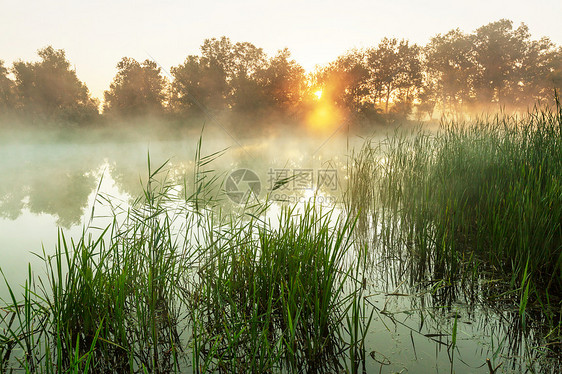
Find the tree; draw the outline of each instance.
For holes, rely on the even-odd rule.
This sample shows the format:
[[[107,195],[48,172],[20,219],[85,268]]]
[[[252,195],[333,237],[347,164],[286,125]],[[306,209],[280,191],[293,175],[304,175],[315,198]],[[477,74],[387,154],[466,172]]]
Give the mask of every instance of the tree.
[[[266,67],[256,73],[259,84],[263,91],[267,107],[282,114],[291,116],[297,113],[302,102],[304,94],[306,90],[306,77],[304,69],[291,57],[290,51],[286,48],[278,51],[276,55],[269,60]]]
[[[357,50],[353,50],[342,56],[340,56],[317,74],[316,80],[323,90],[322,96],[331,101],[339,107],[352,112],[358,112],[363,108],[365,103],[369,101],[370,87],[370,77],[368,68],[365,65],[363,52]]]
[[[157,115],[162,115],[164,111],[164,105],[167,83],[161,74],[161,70],[154,61],[145,60],[142,64],[131,58],[125,57],[117,64],[118,71],[110,87],[110,89],[104,93],[104,113],[127,117],[134,116]]]
[[[420,49],[417,45],[409,45],[409,41],[403,40],[399,41],[395,39],[384,38],[376,48],[369,49],[367,52],[368,67],[371,75],[371,86],[373,90],[373,94],[379,102],[383,98],[385,105],[385,113],[389,114],[389,104],[391,100],[396,103],[400,102],[406,105],[404,111],[408,111],[415,93],[421,86],[422,79],[421,68],[421,64],[419,59]]]
[[[476,96],[479,101],[485,103],[496,103],[501,105],[518,103],[516,96],[520,86],[526,84],[521,81],[523,73],[526,68],[525,64],[532,61],[526,61],[526,57],[531,57],[526,53],[532,53],[532,46],[530,49],[530,35],[527,25],[521,24],[517,29],[513,30],[513,22],[505,19],[477,28],[474,38],[475,61],[477,69],[474,83]]]
[[[0,116],[9,112],[13,110],[14,104],[14,89],[12,80],[8,76],[8,69],[4,65],[4,61],[0,60]]]
[[[187,57],[183,64],[171,68],[171,73],[174,78],[171,87],[171,97],[170,102],[174,112],[187,114],[195,112],[212,113],[225,109],[230,88],[228,82],[232,68],[230,58],[232,50],[232,44],[228,38],[223,37],[219,40],[215,39],[206,39],[201,47],[202,56],[191,55]]]
[[[206,114],[229,110],[238,115],[260,116],[293,111],[301,98],[305,80],[303,69],[293,60],[289,60],[290,54],[288,50],[280,51],[273,59],[268,59],[262,49],[246,42],[238,42],[234,44],[227,37],[206,39],[201,47],[201,56],[189,55],[183,64],[170,69],[174,79],[172,83],[170,104],[174,112],[187,114],[202,111]]]
[[[227,76],[230,86],[228,102],[230,107],[239,114],[257,114],[265,109],[266,103],[263,88],[258,79],[259,73],[264,70],[267,62],[267,57],[261,48],[258,48],[250,43],[244,42],[233,45],[230,54],[226,56],[230,70]]]
[[[171,90],[170,105],[173,111],[177,113],[187,113],[196,110],[204,110],[212,105],[210,104],[217,101],[215,97],[220,95],[218,90],[213,89],[213,83],[209,87],[208,83],[212,81],[212,75],[201,66],[200,57],[193,55],[189,55],[186,59],[183,64],[171,68],[171,73],[174,78],[171,84]]]
[[[37,52],[42,61],[33,63],[20,61],[14,63],[13,70],[15,77],[15,88],[17,105],[22,112],[31,115],[32,119],[71,122],[76,123],[91,120],[98,114],[97,101],[91,98],[87,86],[77,78],[76,71],[71,69],[64,50],[55,50],[51,45]]]
[[[436,83],[434,81],[428,80],[423,85],[417,95],[418,102],[417,107],[417,118],[421,121],[425,114],[431,120],[433,119],[433,115],[438,101],[438,92]]]
[[[554,89],[562,87],[560,83],[556,84],[556,71],[562,72],[562,49],[556,49],[554,44],[547,38],[542,38],[537,41],[528,41],[525,46],[524,56],[514,75],[514,81],[511,85],[512,105],[520,107],[527,107],[536,103],[545,102],[552,102]]]
[[[474,41],[472,36],[463,33],[458,29],[451,31],[444,35],[439,34],[432,38],[424,50],[426,61],[425,65],[426,75],[426,86],[432,87],[436,92],[444,108],[457,111],[461,109],[460,107],[470,102],[473,96],[473,80],[475,79],[476,65],[474,53]]]
[[[514,108],[522,108],[552,97],[552,74],[556,69],[553,64],[556,59],[556,50],[554,44],[547,38],[532,41],[526,24],[522,24],[514,30],[512,21],[503,19],[478,28],[472,35],[465,34],[456,29],[444,35],[436,35],[425,48],[425,85],[435,87],[443,107],[458,113],[472,106],[480,105],[489,106],[490,104]],[[420,96],[420,100],[425,100],[426,96]]]
[[[562,93],[562,47],[559,47],[557,50],[552,52],[549,61],[548,68],[549,66],[549,72],[547,76],[547,88],[551,90],[556,90],[559,95]]]

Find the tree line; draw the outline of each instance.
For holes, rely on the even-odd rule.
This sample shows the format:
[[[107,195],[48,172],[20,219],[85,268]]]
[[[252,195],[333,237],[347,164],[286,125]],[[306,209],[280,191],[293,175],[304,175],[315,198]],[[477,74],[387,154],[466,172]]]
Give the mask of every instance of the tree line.
[[[86,85],[79,80],[64,52],[49,46],[38,51],[40,62],[17,61],[9,68],[0,60],[0,115],[22,118],[33,123],[54,122],[82,124],[103,119],[156,117],[177,120],[227,115],[236,119],[244,118],[256,121],[277,119],[298,121],[303,119],[318,99],[314,93],[322,90],[321,100],[335,106],[350,119],[372,121],[391,118],[433,118],[436,113],[452,113],[504,109],[523,110],[534,104],[548,103],[554,99],[554,90],[562,88],[562,49],[548,38],[533,40],[525,23],[515,28],[512,21],[504,19],[484,25],[470,34],[457,29],[435,36],[424,46],[393,38],[385,38],[375,47],[349,51],[332,62],[308,74],[292,57],[288,49],[279,50],[275,56],[267,56],[262,49],[248,42],[233,43],[228,37],[205,39],[199,55],[189,55],[183,63],[170,69],[170,77],[155,61],[147,60],[141,62],[125,56],[117,65],[117,72],[101,103],[92,97]]]

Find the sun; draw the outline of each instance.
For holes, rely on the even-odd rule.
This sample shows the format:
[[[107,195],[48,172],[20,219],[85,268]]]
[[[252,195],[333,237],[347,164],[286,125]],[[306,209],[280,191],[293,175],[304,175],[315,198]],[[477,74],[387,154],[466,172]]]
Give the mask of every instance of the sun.
[[[324,90],[320,89],[316,91],[315,90],[314,94],[318,100],[321,99],[323,91]]]
[[[320,100],[310,111],[307,115],[306,120],[309,129],[315,132],[325,133],[333,131],[340,124],[343,119],[342,114],[337,107],[325,100]]]

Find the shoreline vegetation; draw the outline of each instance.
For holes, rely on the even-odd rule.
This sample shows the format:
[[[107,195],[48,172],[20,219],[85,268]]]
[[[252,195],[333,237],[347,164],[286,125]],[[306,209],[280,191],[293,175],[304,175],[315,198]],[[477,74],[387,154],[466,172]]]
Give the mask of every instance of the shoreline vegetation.
[[[198,156],[192,185],[183,189],[169,179],[165,164],[152,171],[149,157],[149,178],[143,183],[144,193],[126,210],[115,209],[112,225],[97,229],[93,220],[80,239],[67,239],[60,230],[54,256],[42,251],[46,276],[35,277],[36,271],[29,268],[29,277],[24,286],[23,299],[4,277],[10,297],[0,311],[0,369],[4,372],[19,367],[27,372],[59,373],[64,372],[212,372],[322,371],[332,369],[357,371],[356,355],[365,356],[363,344],[365,332],[359,322],[366,310],[360,307],[361,291],[357,270],[346,266],[345,259],[352,246],[351,236],[354,220],[337,216],[333,210],[311,205],[283,209],[277,225],[267,222],[264,215],[270,203],[248,204],[231,212],[221,209],[223,195],[211,191],[220,191],[221,179],[204,169],[216,156]],[[111,205],[110,198],[100,195],[97,202]]]
[[[350,155],[350,177],[340,209],[309,204],[283,206],[274,224],[267,214],[271,201],[248,201],[246,205],[226,208],[221,177],[209,169],[219,155],[202,156],[200,139],[193,174],[182,186],[171,182],[165,163],[154,170],[148,158],[148,177],[143,182],[144,193],[126,210],[115,209],[111,226],[96,229],[95,218],[80,238],[67,238],[61,230],[54,254],[42,251],[45,270],[29,269],[26,284],[14,286],[5,279],[10,295],[0,310],[0,368],[4,371],[20,369],[29,372],[195,372],[361,372],[391,363],[369,347],[369,328],[375,319],[390,318],[395,324],[398,317],[374,302],[370,283],[380,270],[394,272],[394,288],[406,287],[408,294],[431,297],[443,313],[460,300],[475,309],[488,304],[497,309],[512,333],[496,346],[493,339],[480,363],[493,369],[502,365],[537,372],[561,372],[562,354],[562,109],[557,99],[554,107],[537,109],[520,118],[498,115],[467,124],[448,121],[437,133],[420,130],[394,133],[382,141],[366,140],[362,148]],[[456,313],[442,332],[423,335],[437,341],[449,354],[452,372],[459,340],[460,318]],[[111,198],[99,195],[97,202],[111,205]],[[404,297],[397,291],[387,291],[386,297]]]
[[[199,139],[194,158],[179,174],[168,162],[155,167],[148,155],[148,176],[141,180],[141,193],[125,203],[99,192],[102,180],[79,169],[52,185],[79,187],[85,200],[99,182],[91,219],[78,237],[69,237],[59,228],[56,247],[36,249],[44,268],[27,267],[27,281],[13,285],[0,266],[5,299],[0,300],[0,372],[73,373],[285,372],[289,373],[370,372],[392,367],[394,358],[372,348],[375,322],[390,332],[406,327],[415,350],[414,336],[430,341],[435,352],[446,352],[452,373],[462,364],[491,372],[562,372],[562,107],[557,93],[562,89],[562,49],[547,38],[533,40],[527,26],[503,19],[466,33],[457,29],[435,36],[424,46],[386,37],[377,46],[349,52],[307,74],[286,48],[270,57],[252,43],[234,42],[225,37],[204,40],[200,55],[191,55],[168,72],[155,61],[123,57],[102,102],[93,97],[62,50],[49,46],[39,50],[39,62],[16,61],[9,68],[0,60],[0,141],[11,155],[10,141],[35,144],[67,141],[73,147],[93,143],[84,153],[114,141]],[[338,202],[327,206],[315,202],[281,203],[267,195],[236,206],[226,196],[224,175],[212,168],[228,150],[203,156],[200,125],[218,132],[275,141],[277,135],[306,134],[329,139],[347,125],[346,179]],[[459,346],[478,337],[463,332],[482,313],[486,314],[476,362],[465,363]],[[377,134],[364,139],[358,148],[349,149],[350,127],[353,134]],[[37,190],[45,190],[41,178],[55,178],[46,172],[32,179]],[[26,191],[10,200],[20,212]],[[291,179],[272,180],[272,194]],[[110,210],[111,215],[96,216],[97,209]],[[498,336],[488,322],[506,332]],[[24,190],[21,179],[14,188]]]
[[[192,127],[198,128],[201,121],[217,121],[227,128],[255,132],[271,131],[279,123],[310,130],[331,129],[345,122],[368,132],[374,124],[385,124],[407,120],[431,121],[444,115],[461,121],[464,116],[485,112],[524,113],[535,105],[553,105],[553,91],[562,89],[562,49],[545,37],[534,41],[525,23],[515,27],[511,20],[502,19],[482,26],[469,34],[458,29],[434,36],[424,47],[405,40],[385,38],[376,46],[349,51],[328,64],[308,73],[292,58],[288,49],[283,49],[273,56],[267,56],[261,48],[246,42],[233,42],[227,37],[207,39],[202,43],[200,55],[188,55],[183,63],[168,69],[151,60],[141,62],[126,56],[117,65],[117,72],[102,101],[92,97],[85,83],[80,80],[63,50],[49,46],[38,50],[39,61],[16,61],[10,68],[0,61],[0,128],[54,128],[94,127],[110,128],[125,123],[151,122],[179,128]]]

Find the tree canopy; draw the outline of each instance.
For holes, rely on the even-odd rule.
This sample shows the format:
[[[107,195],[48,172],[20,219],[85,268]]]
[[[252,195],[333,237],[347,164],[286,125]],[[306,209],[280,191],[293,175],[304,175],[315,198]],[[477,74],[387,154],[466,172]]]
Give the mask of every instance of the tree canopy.
[[[103,114],[109,118],[155,116],[185,119],[226,114],[234,119],[244,116],[253,120],[272,118],[305,121],[309,114],[321,105],[347,117],[374,120],[385,118],[432,118],[435,113],[460,113],[472,111],[508,109],[525,110],[531,105],[552,102],[555,89],[562,90],[562,49],[546,37],[534,41],[525,23],[515,27],[511,20],[502,19],[483,26],[468,34],[458,29],[434,36],[424,47],[394,38],[383,38],[378,45],[368,48],[351,50],[326,65],[308,73],[292,58],[289,50],[284,48],[271,57],[253,43],[232,41],[226,37],[205,39],[201,46],[199,55],[188,55],[182,63],[172,68],[169,82],[156,62],[149,60],[141,62],[127,56],[117,63],[117,73],[104,95]],[[98,102],[91,97],[85,84],[80,81],[63,51],[49,46],[38,51],[40,62],[16,61],[10,69],[0,59],[0,112],[19,114],[35,120],[81,122],[98,116]]]
[[[66,58],[64,50],[56,50],[51,45],[38,51],[41,62],[28,62],[18,61],[13,64],[12,72],[15,78],[13,84],[14,97],[11,104],[17,111],[34,120],[72,122],[82,122],[92,120],[98,114],[97,101],[92,98],[86,85],[77,78],[76,71],[72,69],[70,63]]]
[[[0,60],[0,113],[4,113],[13,109],[14,98],[13,96],[14,92],[13,83],[8,77],[8,69],[4,65],[4,61]]]
[[[201,56],[189,55],[184,63],[171,69],[173,79],[171,86],[170,107],[173,112],[188,115],[195,113],[213,113],[228,110],[238,114],[289,113],[295,113],[306,85],[306,76],[303,68],[290,58],[290,53],[287,49],[281,50],[272,58],[268,58],[262,49],[250,43],[233,43],[226,37],[205,40],[201,48]]]
[[[162,114],[164,110],[166,95],[167,82],[161,74],[161,70],[154,61],[146,60],[142,63],[137,62],[135,59],[124,57],[117,65],[118,72],[110,86],[109,90],[104,92],[104,113],[110,115],[115,115],[129,117],[135,116],[156,115]]]

